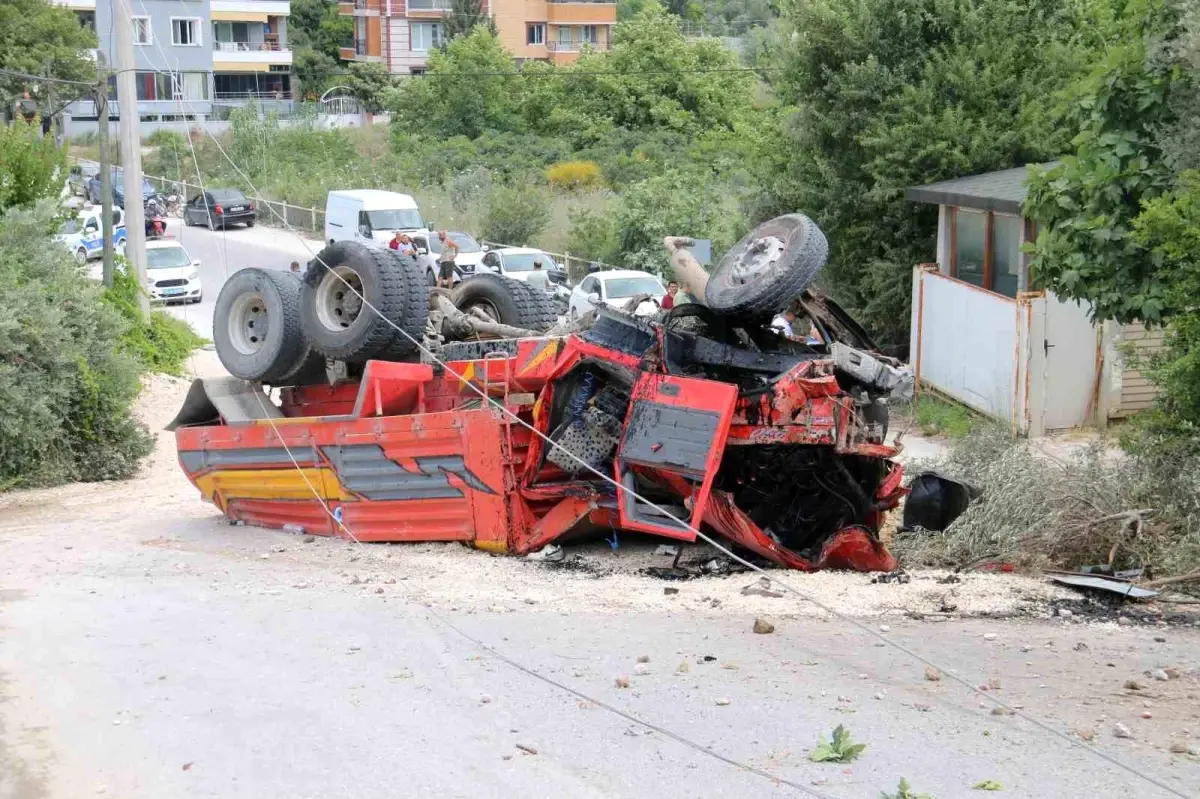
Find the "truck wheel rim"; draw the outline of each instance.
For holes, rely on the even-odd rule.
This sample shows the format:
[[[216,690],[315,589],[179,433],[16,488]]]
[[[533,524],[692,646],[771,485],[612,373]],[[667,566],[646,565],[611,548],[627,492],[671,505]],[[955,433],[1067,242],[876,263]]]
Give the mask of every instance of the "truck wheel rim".
[[[315,299],[315,308],[317,320],[322,326],[331,331],[341,331],[350,327],[357,319],[363,307],[363,287],[361,277],[354,269],[344,266],[339,266],[328,270],[317,287]]]
[[[483,299],[477,299],[459,309],[468,314],[471,310],[477,309],[487,316],[494,322],[501,322],[501,316],[497,309],[490,301]]]
[[[732,284],[743,285],[754,282],[772,270],[781,259],[786,248],[786,241],[775,236],[768,236],[752,241],[734,264],[730,274]]]
[[[231,344],[242,355],[251,356],[257,354],[264,346],[269,329],[269,321],[263,297],[255,292],[239,296],[235,301],[228,316],[228,331]]]

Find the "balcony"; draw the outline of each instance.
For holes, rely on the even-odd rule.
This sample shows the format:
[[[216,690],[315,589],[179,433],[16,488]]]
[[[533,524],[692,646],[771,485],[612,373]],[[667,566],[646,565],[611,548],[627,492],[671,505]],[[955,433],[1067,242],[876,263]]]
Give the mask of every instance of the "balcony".
[[[615,24],[617,12],[615,3],[581,2],[557,2],[551,1],[546,7],[546,18],[549,23],[580,24]]]
[[[228,68],[232,65],[291,65],[293,55],[291,50],[275,42],[213,42],[214,69]]]
[[[546,43],[547,49],[552,52],[567,53],[575,53],[580,52],[586,47],[596,51],[605,50],[610,49],[610,44],[606,42],[562,41],[551,41]]]
[[[380,0],[339,0],[338,7],[339,15],[344,16],[359,16],[376,17],[380,16]]]
[[[409,16],[439,16],[453,9],[453,0],[407,0],[406,5],[406,11]]]
[[[287,49],[277,43],[271,42],[247,42],[214,42],[213,47],[214,51],[224,53],[255,52],[265,52],[270,51],[281,52]]]

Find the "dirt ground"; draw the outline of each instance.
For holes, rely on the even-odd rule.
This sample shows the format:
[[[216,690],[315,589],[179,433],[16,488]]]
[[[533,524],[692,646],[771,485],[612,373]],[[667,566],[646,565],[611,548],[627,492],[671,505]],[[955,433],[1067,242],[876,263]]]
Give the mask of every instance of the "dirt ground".
[[[83,484],[0,495],[0,799],[82,796],[387,796],[391,780],[313,775],[302,769],[251,779],[225,738],[273,724],[223,701],[228,691],[275,700],[286,717],[299,712],[294,695],[277,696],[271,673],[294,669],[270,654],[339,641],[304,657],[343,657],[399,634],[413,643],[380,655],[379,669],[426,675],[420,698],[439,719],[463,702],[460,680],[447,689],[417,655],[428,647],[435,662],[463,641],[426,630],[445,618],[537,670],[669,721],[715,747],[743,748],[746,762],[837,796],[874,796],[904,776],[939,797],[970,795],[969,779],[1002,776],[1011,796],[1167,796],[1018,719],[993,714],[986,700],[947,679],[927,680],[922,666],[884,641],[900,641],[1082,741],[1146,770],[1187,796],[1200,791],[1200,625],[1185,605],[1148,604],[1119,608],[1026,576],[913,572],[904,583],[861,574],[772,572],[771,578],[867,623],[879,638],[848,627],[812,604],[744,572],[669,582],[643,572],[672,562],[649,537],[568,545],[561,563],[495,556],[453,544],[369,545],[229,525],[198,496],[176,465],[172,435],[164,434],[139,478],[121,483]],[[488,786],[471,795],[684,795],[766,795],[760,779],[719,763],[671,769],[706,758],[658,736],[658,759],[644,762],[645,780],[629,782],[607,752],[613,741],[566,721],[544,732],[556,770],[494,780],[499,755],[464,755],[470,766],[460,785]],[[150,672],[176,670],[192,633],[190,619],[205,627],[204,647],[221,640],[230,651],[202,658],[245,656],[218,684],[195,675],[171,713]],[[855,769],[817,768],[803,753],[842,720],[889,752]],[[348,731],[361,709],[363,677],[326,674],[301,678],[307,703],[343,690],[360,699],[323,717]],[[147,386],[138,413],[158,431],[178,409],[189,381],[156,376]],[[159,758],[183,758],[174,747],[226,758],[195,785],[159,768]],[[563,695],[549,688],[541,700],[527,690],[525,716],[468,736],[489,743],[509,728],[531,729]],[[442,733],[417,733],[433,760],[467,733],[435,726]],[[714,698],[759,710],[706,728]],[[457,795],[416,765],[414,795]],[[478,700],[471,682],[470,712],[511,690],[512,673]],[[489,681],[510,667],[469,645],[470,656],[490,662]],[[767,617],[780,629],[772,636],[748,632],[755,617]],[[711,560],[711,548],[685,547],[682,562]],[[204,351],[191,364],[202,375],[220,368]],[[615,732],[622,746],[631,744],[627,720]],[[612,685],[622,673],[631,676],[632,692]],[[794,738],[771,749],[776,727]],[[565,734],[594,747],[561,745]],[[634,663],[640,651],[649,652],[651,667]],[[361,746],[375,764],[374,740]]]

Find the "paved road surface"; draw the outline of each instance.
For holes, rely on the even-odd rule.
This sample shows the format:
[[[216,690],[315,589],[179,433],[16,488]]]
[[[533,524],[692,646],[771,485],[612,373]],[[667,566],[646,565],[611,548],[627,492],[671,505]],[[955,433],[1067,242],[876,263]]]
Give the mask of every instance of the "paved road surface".
[[[213,231],[200,227],[184,227],[182,220],[170,219],[167,227],[188,251],[192,259],[201,261],[200,272],[204,287],[203,303],[193,305],[177,305],[167,306],[170,313],[189,322],[201,336],[211,340],[213,308],[221,287],[229,274],[246,267],[255,267],[286,270],[294,259],[305,265],[312,256],[302,240],[289,231],[257,225],[253,228],[238,226],[225,231]],[[319,251],[321,242],[308,240],[313,252]]]

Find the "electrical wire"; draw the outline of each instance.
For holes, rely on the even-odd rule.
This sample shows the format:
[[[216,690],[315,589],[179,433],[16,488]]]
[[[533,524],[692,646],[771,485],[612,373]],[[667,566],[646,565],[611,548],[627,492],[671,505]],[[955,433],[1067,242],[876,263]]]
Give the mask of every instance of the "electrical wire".
[[[979,689],[977,685],[853,618],[816,599],[741,556],[665,508],[642,496],[591,465],[538,430],[451,367],[425,345],[383,314],[335,270],[324,262],[286,218],[271,209],[287,229],[300,240],[316,262],[343,283],[367,307],[387,324],[406,338],[449,375],[478,394],[482,401],[544,441],[547,446],[556,449],[594,475],[630,497],[649,506],[669,518],[736,562],[770,579],[792,594],[928,667],[937,669],[942,675],[983,699],[1034,725],[1043,731],[1112,765],[1174,796],[1189,799],[1187,795],[1139,769],[1128,764],[1065,733],[999,698],[992,693]],[[205,131],[213,143],[255,195],[265,203],[262,194],[248,177],[226,152],[217,137]]]

